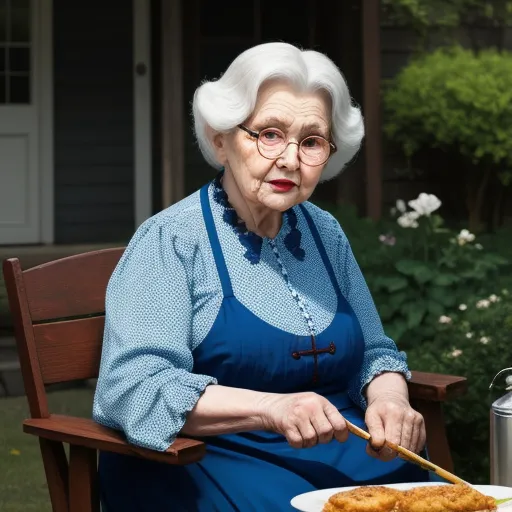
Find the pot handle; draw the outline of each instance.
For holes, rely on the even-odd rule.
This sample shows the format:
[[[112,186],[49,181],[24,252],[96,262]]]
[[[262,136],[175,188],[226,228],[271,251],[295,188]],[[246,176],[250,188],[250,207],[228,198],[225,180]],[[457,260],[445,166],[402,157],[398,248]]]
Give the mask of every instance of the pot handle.
[[[489,387],[489,390],[491,390],[497,377],[501,375],[504,372],[508,371],[512,371],[512,367],[508,368],[506,368],[502,370],[496,374],[491,383]],[[506,389],[508,390],[512,389],[512,382],[508,382],[510,381],[510,377],[506,379],[506,383],[511,385]]]

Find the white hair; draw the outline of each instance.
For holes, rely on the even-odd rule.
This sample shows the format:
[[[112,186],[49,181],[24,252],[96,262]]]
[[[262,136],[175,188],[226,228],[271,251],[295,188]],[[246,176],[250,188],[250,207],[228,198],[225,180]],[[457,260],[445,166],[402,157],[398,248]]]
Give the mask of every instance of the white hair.
[[[212,134],[230,131],[249,118],[255,108],[258,92],[263,83],[269,80],[280,79],[286,80],[299,91],[326,91],[331,99],[332,110],[331,117],[331,136],[338,149],[328,161],[322,173],[321,181],[329,180],[338,175],[359,150],[364,133],[363,119],[359,108],[353,104],[347,85],[339,69],[327,56],[316,51],[300,49],[290,44],[279,42],[258,45],[243,52],[232,62],[224,74],[217,80],[203,82],[195,92],[193,102],[194,127],[200,150],[208,163],[218,170],[222,167],[216,159],[213,145]]]

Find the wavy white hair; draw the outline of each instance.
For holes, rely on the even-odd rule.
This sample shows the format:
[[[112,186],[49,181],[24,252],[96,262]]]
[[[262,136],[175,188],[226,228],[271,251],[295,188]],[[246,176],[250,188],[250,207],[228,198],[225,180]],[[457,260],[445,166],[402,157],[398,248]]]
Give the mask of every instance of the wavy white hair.
[[[216,159],[213,145],[212,134],[230,131],[250,117],[255,107],[259,89],[264,82],[275,79],[282,79],[287,81],[300,91],[324,91],[328,93],[332,102],[331,125],[331,135],[338,150],[328,161],[322,173],[321,181],[329,180],[338,175],[359,150],[364,134],[363,119],[359,108],[353,105],[347,85],[339,69],[328,57],[321,53],[310,50],[302,50],[290,44],[278,42],[258,45],[243,52],[232,62],[224,74],[218,80],[205,82],[195,90],[193,103],[194,128],[201,152],[208,163],[218,170],[222,167]]]

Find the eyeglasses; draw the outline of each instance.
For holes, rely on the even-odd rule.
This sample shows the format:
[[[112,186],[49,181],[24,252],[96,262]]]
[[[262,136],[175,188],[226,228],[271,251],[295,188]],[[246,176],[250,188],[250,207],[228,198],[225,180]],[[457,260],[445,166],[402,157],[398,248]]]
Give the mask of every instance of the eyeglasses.
[[[286,137],[282,131],[276,128],[267,128],[259,132],[253,131],[243,125],[238,125],[238,127],[257,140],[257,149],[262,157],[272,160],[279,158],[285,151],[289,144],[296,144],[299,149],[300,160],[305,164],[311,166],[318,166],[324,164],[337,150],[336,145],[323,137],[314,135],[306,137],[299,143],[292,141],[288,141]]]

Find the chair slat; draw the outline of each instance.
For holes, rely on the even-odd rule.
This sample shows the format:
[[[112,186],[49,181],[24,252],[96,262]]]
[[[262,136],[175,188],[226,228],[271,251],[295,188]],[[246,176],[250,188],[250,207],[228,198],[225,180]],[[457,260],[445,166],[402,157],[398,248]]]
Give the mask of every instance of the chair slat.
[[[104,316],[35,325],[33,327],[41,374],[45,384],[49,384],[97,377],[100,362],[104,325]]]
[[[23,427],[24,432],[48,439],[62,441],[66,443],[112,452],[141,457],[170,464],[187,464],[198,461],[204,456],[206,447],[202,441],[179,437],[165,452],[161,452],[140,447],[127,443],[125,438],[121,432],[102,426],[90,419],[58,415],[52,415],[48,418],[42,419],[38,418],[24,420]]]
[[[23,272],[25,288],[32,320],[34,322],[45,320],[88,315],[103,312],[105,307],[105,291],[111,275],[125,248],[113,248],[76,255],[47,263]]]

